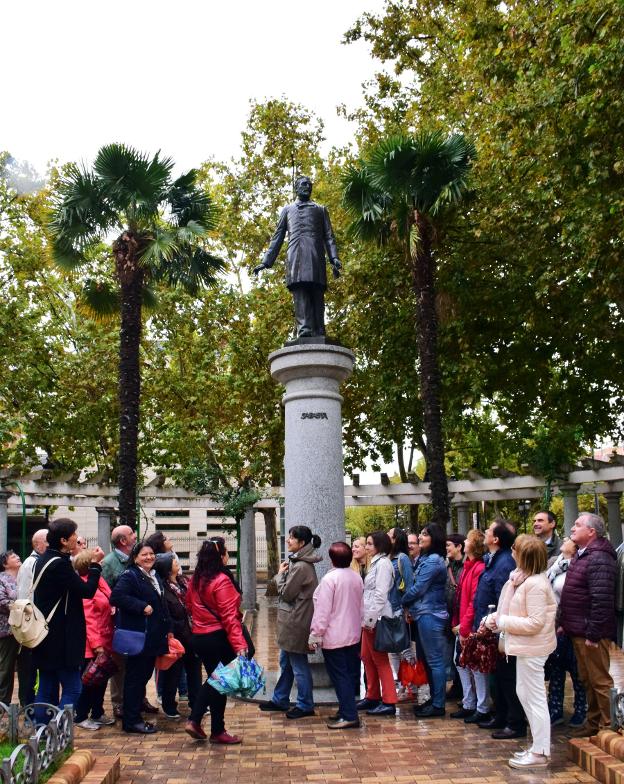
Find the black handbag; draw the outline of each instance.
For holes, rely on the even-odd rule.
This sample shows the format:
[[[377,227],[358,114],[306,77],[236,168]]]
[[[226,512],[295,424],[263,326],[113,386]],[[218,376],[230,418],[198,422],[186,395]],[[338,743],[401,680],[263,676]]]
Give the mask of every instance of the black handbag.
[[[392,617],[381,617],[376,624],[375,630],[374,649],[380,652],[396,653],[397,654],[410,648],[411,644],[409,629],[403,615]]]

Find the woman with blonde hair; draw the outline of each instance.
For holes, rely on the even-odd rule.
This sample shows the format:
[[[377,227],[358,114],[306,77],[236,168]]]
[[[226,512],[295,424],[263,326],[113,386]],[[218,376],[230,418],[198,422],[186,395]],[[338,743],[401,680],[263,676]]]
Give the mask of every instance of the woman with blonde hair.
[[[370,567],[370,557],[366,549],[366,537],[361,536],[354,539],[351,546],[352,554],[351,569],[359,573],[363,582]]]
[[[515,656],[517,668],[516,692],[528,719],[533,742],[528,750],[516,753],[509,761],[510,767],[518,769],[544,768],[549,764],[551,726],[544,680],[544,666],[548,657],[556,648],[555,622],[557,603],[550,583],[546,575],[548,557],[545,544],[536,536],[523,534],[517,538],[512,548],[512,553],[517,565],[501,593],[497,611],[486,618],[486,626],[500,633],[505,655]]]

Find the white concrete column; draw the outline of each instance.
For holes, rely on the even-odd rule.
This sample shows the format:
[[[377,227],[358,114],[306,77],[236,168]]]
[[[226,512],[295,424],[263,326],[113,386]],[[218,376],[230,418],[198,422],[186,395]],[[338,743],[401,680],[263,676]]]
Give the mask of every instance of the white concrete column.
[[[622,532],[622,526],[620,508],[620,504],[623,492],[611,491],[604,493],[608,508],[608,521],[609,537],[612,545],[615,549],[623,542]]]
[[[579,513],[578,506],[578,498],[577,496],[580,485],[572,483],[558,485],[559,491],[563,497],[564,507],[564,532],[566,536],[570,535],[572,526],[577,518]]]
[[[97,542],[104,552],[107,553],[111,550],[111,522],[114,516],[114,508],[110,507],[96,507],[97,517]]]
[[[463,502],[456,504],[458,527],[458,533],[465,535],[467,534],[469,527],[469,516],[470,504],[467,502]]]
[[[355,358],[353,352],[342,346],[319,343],[289,345],[269,355],[271,374],[275,380],[286,387],[283,399],[285,410],[285,518],[286,529],[299,524],[305,525],[321,537],[323,561],[316,566],[319,579],[330,567],[327,550],[331,543],[345,538],[344,472],[343,464],[340,384],[352,374]]]
[[[255,513],[253,508],[248,508],[245,513],[240,525],[239,559],[241,576],[241,587],[243,596],[241,607],[246,610],[256,610],[256,567],[257,569],[255,526]]]
[[[13,494],[8,491],[0,489],[0,551],[5,552],[8,546],[8,498]]]

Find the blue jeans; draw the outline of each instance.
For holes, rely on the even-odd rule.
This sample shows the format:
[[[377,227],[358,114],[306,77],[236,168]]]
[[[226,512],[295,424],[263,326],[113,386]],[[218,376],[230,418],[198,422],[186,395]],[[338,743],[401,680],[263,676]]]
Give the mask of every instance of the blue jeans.
[[[313,710],[314,706],[312,677],[307,655],[306,654],[287,652],[281,649],[279,661],[281,672],[272,697],[272,702],[285,709],[290,706],[290,693],[295,680],[297,685],[297,695],[296,706],[305,711]]]
[[[446,620],[430,614],[425,614],[416,619],[419,642],[419,646],[424,658],[426,668],[429,674],[432,702],[433,708],[445,708],[446,669],[448,644],[446,633]]]
[[[68,705],[76,706],[82,690],[82,685],[80,669],[76,667],[53,670],[39,670],[39,686],[36,698],[37,702],[42,702],[57,705],[61,709]],[[39,709],[37,713],[37,722],[44,723],[51,718],[45,716],[45,710]],[[59,702],[59,685],[61,689],[61,697]]]
[[[359,686],[361,663],[359,654],[360,650],[360,643],[351,646],[334,649],[322,649],[327,671],[337,695],[340,716],[347,721],[355,721],[358,717],[356,706],[356,682],[359,694]]]

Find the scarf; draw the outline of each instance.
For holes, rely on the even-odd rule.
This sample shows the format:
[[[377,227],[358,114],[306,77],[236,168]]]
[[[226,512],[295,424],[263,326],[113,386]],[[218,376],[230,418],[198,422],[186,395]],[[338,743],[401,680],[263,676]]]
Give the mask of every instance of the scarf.
[[[556,578],[560,575],[565,573],[568,569],[571,559],[566,559],[563,555],[559,555],[557,559],[547,571],[547,577],[552,586]]]
[[[498,609],[498,616],[509,615],[509,606],[518,587],[526,580],[528,576],[524,571],[519,568],[517,568],[510,573],[509,579],[501,595],[500,605]]]

